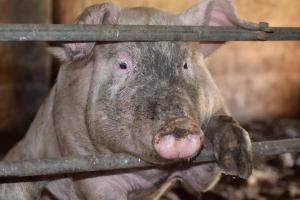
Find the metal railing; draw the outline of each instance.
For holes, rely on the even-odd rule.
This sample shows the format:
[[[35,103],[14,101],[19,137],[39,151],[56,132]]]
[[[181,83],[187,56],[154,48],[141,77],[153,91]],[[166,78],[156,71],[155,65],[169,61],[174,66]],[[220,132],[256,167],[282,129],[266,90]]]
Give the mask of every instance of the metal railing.
[[[292,27],[268,27],[268,23],[260,23],[257,30],[247,30],[242,28],[232,27],[193,26],[160,26],[154,25],[150,26],[140,25],[85,25],[39,24],[12,24],[0,25],[0,41],[60,41],[64,42],[71,41],[148,41],[263,41],[296,40],[300,40],[300,28]]]
[[[126,154],[102,154],[98,155],[82,156],[71,157],[67,157],[59,159],[42,159],[18,161],[6,161],[0,162],[0,177],[17,177],[40,176],[59,174],[65,174],[98,171],[106,171],[123,169],[142,168],[149,167],[153,168],[162,166],[156,166],[133,156]],[[258,156],[275,155],[290,152],[300,152],[300,138],[296,139],[289,139],[258,142],[253,142],[253,155]],[[203,149],[198,157],[188,162],[190,164],[198,164],[210,162],[215,162],[215,157],[212,150]],[[165,164],[163,167],[168,167]]]

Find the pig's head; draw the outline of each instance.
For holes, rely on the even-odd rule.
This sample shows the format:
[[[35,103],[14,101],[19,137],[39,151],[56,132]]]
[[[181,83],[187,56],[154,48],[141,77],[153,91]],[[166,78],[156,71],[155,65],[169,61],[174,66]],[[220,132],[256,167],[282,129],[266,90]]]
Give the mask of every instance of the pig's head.
[[[203,59],[221,44],[219,43],[177,42],[126,42],[98,43],[90,42],[88,43],[67,43],[63,49],[57,49],[54,53],[68,61],[70,67],[76,63],[86,63],[81,67],[92,66],[89,89],[85,111],[85,117],[89,135],[95,148],[100,150],[104,147],[112,152],[126,152],[137,156],[147,161],[155,163],[164,163],[192,157],[196,155],[202,147],[204,138],[201,127],[209,118],[215,112],[222,106],[222,101],[212,80],[203,63]],[[96,5],[89,8],[77,19],[76,24],[107,24],[140,25],[189,25],[252,26],[238,18],[229,0],[205,0],[182,13],[174,15],[152,8],[138,8],[120,9],[111,4]]]

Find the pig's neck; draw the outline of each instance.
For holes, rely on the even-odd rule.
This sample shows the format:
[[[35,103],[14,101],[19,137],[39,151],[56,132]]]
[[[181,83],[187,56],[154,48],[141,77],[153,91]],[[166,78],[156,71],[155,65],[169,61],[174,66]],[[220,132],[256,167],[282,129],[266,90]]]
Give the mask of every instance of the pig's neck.
[[[129,193],[136,191],[141,191],[146,190],[155,186],[161,180],[166,178],[169,174],[168,172],[156,169],[151,169],[149,170],[145,170],[136,172],[117,174],[103,175],[85,179],[78,180],[77,183],[82,196],[82,198],[90,200],[115,199],[126,200]]]
[[[55,92],[52,88],[52,90],[48,97],[39,110],[27,133],[23,139],[13,148],[7,154],[4,159],[7,160],[19,160],[28,159],[43,158],[58,157],[61,155],[59,151],[57,140],[55,134],[53,122],[52,113],[54,94]]]

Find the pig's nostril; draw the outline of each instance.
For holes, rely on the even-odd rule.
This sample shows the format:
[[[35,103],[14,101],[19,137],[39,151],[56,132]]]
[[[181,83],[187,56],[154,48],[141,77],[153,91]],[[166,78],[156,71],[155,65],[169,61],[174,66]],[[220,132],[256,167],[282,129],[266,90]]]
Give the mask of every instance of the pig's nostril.
[[[187,134],[188,136],[188,134],[187,130],[175,127],[171,134],[175,136],[173,137],[180,139],[178,138],[182,138],[186,136]]]
[[[188,141],[189,140],[192,140],[196,138],[194,136],[190,131],[187,136]]]

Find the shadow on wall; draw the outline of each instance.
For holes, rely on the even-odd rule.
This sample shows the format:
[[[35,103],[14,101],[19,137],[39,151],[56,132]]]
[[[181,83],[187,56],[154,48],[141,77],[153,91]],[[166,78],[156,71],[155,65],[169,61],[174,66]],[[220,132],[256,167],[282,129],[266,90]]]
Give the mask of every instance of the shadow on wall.
[[[50,57],[46,49],[45,43],[32,42],[14,43],[2,42],[0,45],[0,53],[1,57],[0,64],[0,142],[0,153],[6,150],[24,135],[37,110],[48,92],[49,88]],[[51,23],[51,5],[50,0],[38,1],[40,0],[29,0],[25,1],[12,0],[8,1],[0,1],[0,23]],[[34,4],[34,13],[32,10]]]

